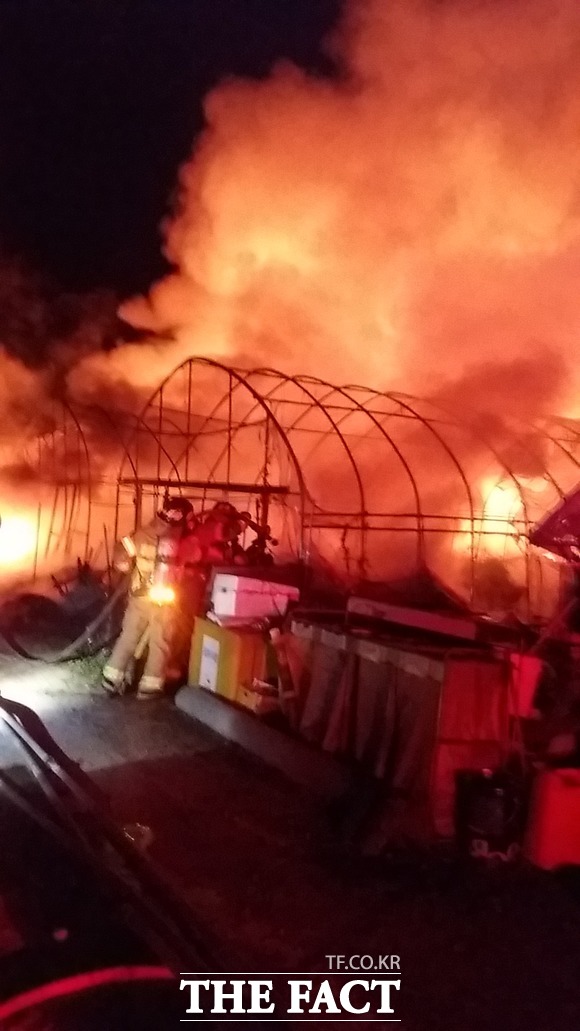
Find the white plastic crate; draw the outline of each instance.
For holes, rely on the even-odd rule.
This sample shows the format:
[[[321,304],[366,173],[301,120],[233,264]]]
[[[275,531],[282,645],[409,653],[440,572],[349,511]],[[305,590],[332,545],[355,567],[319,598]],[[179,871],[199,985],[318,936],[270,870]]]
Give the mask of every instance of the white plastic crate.
[[[213,611],[218,617],[259,618],[285,614],[290,601],[299,601],[299,592],[296,587],[234,574],[219,573],[215,575],[212,588],[211,603]]]

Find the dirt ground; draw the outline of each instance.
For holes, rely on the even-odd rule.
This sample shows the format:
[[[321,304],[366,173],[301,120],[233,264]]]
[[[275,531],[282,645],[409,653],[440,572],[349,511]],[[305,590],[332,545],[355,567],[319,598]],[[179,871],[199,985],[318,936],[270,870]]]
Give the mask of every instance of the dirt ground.
[[[580,1027],[580,892],[575,874],[555,877],[522,866],[465,868],[447,858],[367,863],[349,857],[335,836],[329,814],[314,800],[178,711],[170,702],[139,703],[131,698],[110,700],[96,687],[94,668],[81,662],[58,668],[5,659],[0,664],[0,687],[3,694],[23,701],[37,711],[60,746],[106,789],[119,822],[150,826],[153,835],[150,856],[196,914],[198,920],[218,946],[231,972],[325,971],[327,954],[400,955],[403,983],[397,1009],[404,1031],[578,1031]]]

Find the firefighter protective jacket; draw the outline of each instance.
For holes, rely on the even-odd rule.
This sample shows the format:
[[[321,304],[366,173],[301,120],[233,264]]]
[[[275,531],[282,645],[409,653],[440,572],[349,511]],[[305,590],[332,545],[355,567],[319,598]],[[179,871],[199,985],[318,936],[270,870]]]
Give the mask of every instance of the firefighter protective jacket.
[[[135,596],[142,596],[146,595],[151,584],[157,557],[159,537],[180,532],[169,528],[155,519],[153,522],[139,529],[134,533],[123,538],[120,543],[121,551],[117,553],[119,557],[116,563],[120,566],[128,562],[132,564],[132,571],[130,589],[131,594]]]

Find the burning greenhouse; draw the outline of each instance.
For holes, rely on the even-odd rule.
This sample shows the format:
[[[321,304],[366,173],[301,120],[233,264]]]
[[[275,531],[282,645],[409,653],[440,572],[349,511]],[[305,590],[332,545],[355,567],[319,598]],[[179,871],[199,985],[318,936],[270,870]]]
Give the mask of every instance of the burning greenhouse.
[[[580,30],[576,4],[535,1],[522,21],[517,6],[366,2],[350,4],[330,46],[336,73],[324,80],[283,63],[261,82],[231,81],[215,89],[206,100],[206,129],[181,173],[176,210],[165,226],[165,250],[174,270],[144,297],[125,302],[121,316],[150,337],[106,350],[59,344],[57,370],[34,371],[5,356],[2,366],[11,388],[3,406],[4,568],[39,571],[55,551],[105,560],[117,527],[133,520],[134,486],[145,507],[166,480],[173,483],[268,485],[279,537],[292,555],[331,567],[346,582],[395,576],[420,564],[434,568],[479,611],[514,613],[534,621],[548,617],[558,591],[559,571],[528,545],[529,530],[578,479],[574,354],[578,322],[576,276],[578,159],[572,141],[578,102],[578,64],[573,58]]]
[[[428,567],[476,612],[540,623],[553,616],[567,577],[561,564],[529,542],[531,529],[576,484],[580,434],[571,421],[553,420],[532,428],[504,420],[502,450],[491,432],[489,438],[439,404],[396,393],[383,393],[360,386],[339,387],[314,377],[288,376],[271,369],[242,370],[205,358],[191,358],[169,374],[139,413],[108,415],[105,407],[62,408],[62,421],[37,440],[25,443],[18,460],[27,471],[29,500],[27,509],[21,483],[19,508],[6,507],[3,534],[6,573],[39,573],[76,555],[105,565],[114,541],[154,514],[164,494],[176,491],[190,498],[199,510],[224,497],[251,512],[257,521],[270,526],[279,543],[278,560],[309,565],[348,592],[366,581],[389,581]],[[107,449],[95,454],[98,441],[105,441]]]
[[[146,4],[8,4],[2,19],[0,216],[0,722],[11,744],[1,765],[0,937],[10,977],[0,988],[0,1022],[57,1017],[101,988],[133,988],[142,1002],[146,982],[174,987],[179,971],[260,970],[311,967],[325,956],[331,976],[381,973],[393,947],[437,986],[426,1006],[415,989],[407,998],[422,1028],[428,1011],[447,1028],[466,1024],[457,990],[471,973],[481,995],[467,1009],[481,1017],[494,992],[502,1022],[528,983],[522,1026],[579,1012],[578,999],[562,991],[562,969],[576,976],[571,894],[530,876],[526,861],[545,870],[580,864],[580,419],[578,362],[580,235],[580,5],[574,0],[152,0]],[[519,869],[503,883],[465,893],[469,860]],[[139,853],[151,845],[178,888],[174,901]],[[114,796],[112,811],[131,821],[117,828],[88,775]],[[402,943],[384,942],[386,911]],[[188,904],[202,915],[201,934],[183,914]],[[413,891],[396,892],[399,861]],[[430,877],[442,856],[444,891]],[[219,944],[206,950],[204,926]]]

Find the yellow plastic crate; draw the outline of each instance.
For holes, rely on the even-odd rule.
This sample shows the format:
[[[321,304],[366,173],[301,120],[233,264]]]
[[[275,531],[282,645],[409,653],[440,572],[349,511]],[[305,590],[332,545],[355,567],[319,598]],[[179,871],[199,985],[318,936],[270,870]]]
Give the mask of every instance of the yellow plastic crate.
[[[202,687],[232,701],[239,701],[240,692],[255,680],[265,678],[269,643],[260,631],[219,627],[211,621],[198,617],[195,621],[190,658],[189,685]]]

